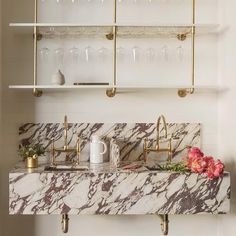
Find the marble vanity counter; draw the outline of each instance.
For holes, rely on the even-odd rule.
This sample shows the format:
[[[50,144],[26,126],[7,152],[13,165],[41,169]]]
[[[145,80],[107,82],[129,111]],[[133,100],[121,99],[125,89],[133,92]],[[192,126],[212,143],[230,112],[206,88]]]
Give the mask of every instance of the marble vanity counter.
[[[212,180],[207,179],[205,176],[192,173],[167,172],[154,170],[150,170],[143,165],[139,168],[134,170],[114,169],[108,164],[91,166],[88,171],[44,171],[45,165],[41,165],[37,168],[30,171],[24,168],[24,164],[20,163],[9,173],[9,210],[10,214],[60,214],[64,213],[71,214],[108,214],[112,215],[133,214],[200,214],[204,213],[219,214],[223,214],[229,212],[230,200],[230,175],[226,172],[222,177]]]

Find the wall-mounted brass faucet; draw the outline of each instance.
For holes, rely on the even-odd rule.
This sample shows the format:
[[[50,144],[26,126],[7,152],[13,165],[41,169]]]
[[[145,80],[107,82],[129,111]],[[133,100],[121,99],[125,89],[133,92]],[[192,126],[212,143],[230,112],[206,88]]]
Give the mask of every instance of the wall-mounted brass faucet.
[[[171,138],[167,139],[168,132],[166,120],[164,116],[162,115],[158,117],[157,122],[157,134],[156,143],[155,147],[149,147],[148,140],[146,137],[144,140],[143,151],[144,157],[144,161],[147,162],[147,156],[149,152],[167,152],[168,156],[168,157],[167,161],[170,162],[172,161],[172,140]],[[161,134],[160,126],[161,128],[161,121],[163,122],[164,132],[164,138],[168,143],[168,147],[166,148],[162,148],[160,147],[161,137],[160,132]]]
[[[56,148],[55,145],[55,141],[56,140],[52,139],[51,154],[51,165],[54,166],[56,165],[55,160],[55,156],[56,152],[65,153],[67,153],[76,152],[76,156],[77,156],[76,160],[75,165],[79,165],[80,159],[80,150],[81,152],[80,144],[80,140],[77,136],[76,147],[70,147],[68,141],[68,130],[69,126],[68,125],[67,116],[65,116],[64,119],[64,146],[60,148]]]

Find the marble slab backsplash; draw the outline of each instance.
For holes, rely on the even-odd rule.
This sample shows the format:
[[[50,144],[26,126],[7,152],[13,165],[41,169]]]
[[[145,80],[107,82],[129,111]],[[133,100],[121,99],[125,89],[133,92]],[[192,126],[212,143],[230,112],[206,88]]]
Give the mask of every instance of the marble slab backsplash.
[[[116,140],[120,147],[121,153],[121,160],[126,161],[135,161],[143,159],[143,142],[144,138],[148,138],[150,141],[150,145],[155,144],[156,138],[156,123],[68,123],[68,142],[70,146],[75,146],[78,134],[81,140],[81,161],[89,161],[89,144],[92,135],[96,134],[102,137],[103,141],[105,141],[109,148],[109,143],[112,137]],[[62,147],[64,144],[64,127],[62,123],[25,123],[19,127],[19,140],[20,146],[22,146],[41,142],[47,151],[46,155],[46,159],[49,159],[52,140],[54,138],[56,147]],[[186,146],[200,146],[200,131],[201,125],[198,123],[167,123],[168,131],[168,138],[172,137],[173,141],[172,144],[174,153],[173,160],[177,161],[182,159],[186,152]],[[61,154],[57,153],[57,160],[64,160],[71,161],[76,155],[72,153],[65,157]],[[165,154],[157,157],[157,154],[149,154],[150,158],[160,158],[160,160],[165,160]],[[167,142],[163,139],[161,145],[166,146]],[[161,137],[164,137],[163,127],[161,130]],[[108,154],[104,159],[108,160]]]

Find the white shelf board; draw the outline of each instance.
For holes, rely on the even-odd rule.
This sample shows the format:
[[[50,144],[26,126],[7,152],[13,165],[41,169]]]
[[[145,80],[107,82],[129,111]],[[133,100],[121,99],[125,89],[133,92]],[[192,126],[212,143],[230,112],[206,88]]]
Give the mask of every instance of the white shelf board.
[[[38,86],[30,85],[9,85],[10,90],[11,89],[35,89],[33,88],[40,89],[59,90],[81,89],[107,89],[111,88],[124,89],[174,89],[189,88],[193,88],[191,85],[172,85],[174,86],[168,85],[142,85],[138,86],[130,85],[118,85],[114,86],[110,85],[61,85],[63,86],[57,85],[36,85]],[[194,89],[201,90],[205,90],[220,91],[228,89],[226,87],[214,86],[195,86]]]
[[[42,27],[81,27],[85,26],[100,27],[108,26],[133,27],[193,27],[191,26],[206,28],[215,28],[219,27],[219,24],[143,24],[123,23],[115,23],[117,24],[112,23],[108,23],[104,24],[104,23],[99,24],[73,23],[10,23],[9,26],[14,27],[35,27],[33,26]]]

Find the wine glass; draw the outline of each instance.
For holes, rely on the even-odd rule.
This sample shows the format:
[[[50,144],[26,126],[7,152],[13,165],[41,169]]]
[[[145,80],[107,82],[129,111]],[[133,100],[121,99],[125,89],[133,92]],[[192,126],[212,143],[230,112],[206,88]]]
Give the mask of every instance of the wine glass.
[[[102,47],[98,49],[98,55],[99,61],[103,62],[107,60],[109,52],[109,50],[107,48],[103,47]]]
[[[85,60],[87,63],[91,61],[92,60],[94,55],[94,51],[92,47],[88,46],[89,47],[86,47],[84,51],[85,53]]]
[[[182,46],[181,45],[176,48],[177,58],[179,62],[182,62],[184,58],[184,50]]]
[[[169,50],[167,45],[164,45],[161,49],[162,59],[167,62],[169,59]]]
[[[125,59],[125,49],[122,47],[118,47],[117,50],[117,57],[119,61],[123,62]]]
[[[75,46],[73,46],[73,47],[69,49],[69,52],[72,63],[75,64],[78,62],[79,56],[79,49]]]
[[[62,48],[57,48],[57,50],[56,48],[54,52],[55,56],[55,60],[56,64],[59,68],[63,66],[64,56],[64,49]]]
[[[136,46],[132,48],[132,54],[133,62],[136,63],[140,61],[141,53],[141,49],[138,47]]]
[[[47,61],[49,56],[50,50],[46,47],[42,48],[39,50],[39,52],[41,61],[43,62]]]
[[[153,48],[148,48],[146,51],[146,59],[148,63],[150,63],[154,62],[155,58],[155,49]]]

